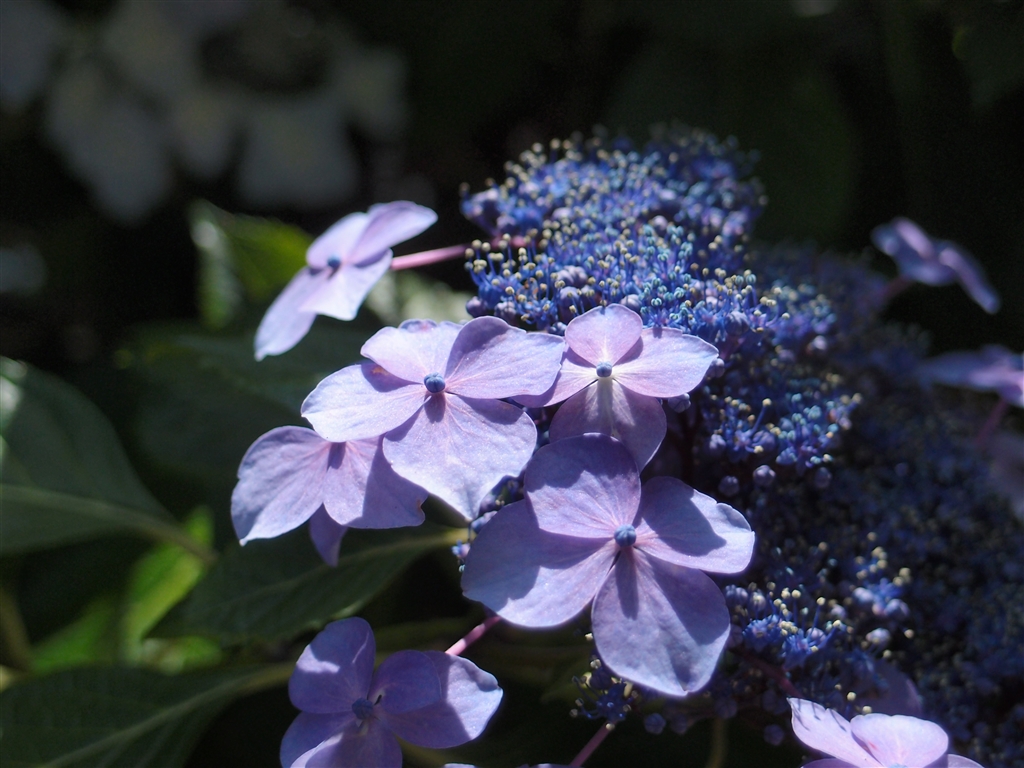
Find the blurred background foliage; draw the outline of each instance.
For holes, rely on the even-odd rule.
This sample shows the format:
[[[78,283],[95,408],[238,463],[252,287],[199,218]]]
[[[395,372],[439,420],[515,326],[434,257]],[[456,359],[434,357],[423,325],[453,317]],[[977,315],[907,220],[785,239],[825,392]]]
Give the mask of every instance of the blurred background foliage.
[[[361,342],[379,326],[413,316],[460,317],[470,282],[458,261],[387,276],[351,325],[322,318],[294,352],[255,364],[252,333],[268,302],[302,263],[309,240],[343,215],[381,201],[406,198],[435,208],[440,222],[398,253],[468,242],[480,234],[457,211],[461,184],[476,191],[530,144],[597,129],[643,142],[658,125],[677,121],[706,128],[760,154],[757,170],[771,201],[756,231],[763,240],[814,241],[821,249],[861,253],[874,226],[902,214],[973,252],[1003,296],[1001,312],[986,316],[956,287],[908,290],[888,309],[891,319],[923,327],[937,352],[994,343],[1024,349],[1024,3],[987,0],[446,0],[161,2],[1,0],[0,13],[0,354],[9,359],[2,373],[4,510],[0,542],[1,682],[83,665],[118,664],[116,683],[89,668],[46,679],[20,711],[39,717],[38,702],[73,691],[152,691],[152,711],[181,711],[182,718],[152,725],[161,740],[119,742],[111,763],[131,765],[154,753],[191,765],[274,765],[281,733],[291,719],[281,669],[245,663],[290,660],[305,631],[335,615],[359,611],[373,622],[383,649],[408,637],[453,639],[478,617],[457,595],[457,574],[439,528],[345,544],[355,559],[332,576],[318,572],[304,535],[248,548],[240,559],[227,514],[235,469],[248,444],[271,427],[300,422],[297,406],[323,375],[357,359]],[[565,681],[581,662],[578,637],[526,640],[505,629],[470,654],[509,685],[504,713],[487,742],[459,754],[494,764],[569,758],[589,736],[593,725],[567,721]],[[794,764],[793,752],[764,746],[759,734],[733,725],[727,765]],[[261,580],[271,593],[299,574],[310,582],[274,605],[223,607],[216,596]],[[610,738],[591,764],[625,764],[642,735]],[[693,765],[703,764],[711,726],[704,723],[686,737]],[[642,742],[668,759],[681,747],[674,735]],[[142,714],[96,706],[128,732]],[[69,765],[97,758],[77,744],[62,746]],[[348,572],[364,579],[346,593],[337,588]],[[893,265],[868,248],[877,269],[893,275]],[[190,671],[172,683],[151,674]]]

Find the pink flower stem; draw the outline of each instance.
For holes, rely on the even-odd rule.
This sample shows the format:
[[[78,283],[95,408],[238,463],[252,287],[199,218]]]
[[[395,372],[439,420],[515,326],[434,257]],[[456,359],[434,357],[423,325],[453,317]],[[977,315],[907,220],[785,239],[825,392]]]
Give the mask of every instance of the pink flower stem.
[[[974,440],[975,446],[979,449],[983,449],[994,431],[998,426],[1008,409],[1009,405],[1006,400],[1000,399],[991,410],[989,415],[985,422],[980,429]]]
[[[893,279],[883,288],[880,299],[883,306],[889,303],[894,297],[902,292],[912,285],[913,281],[901,275]]]
[[[614,730],[614,725],[610,723],[606,723],[601,727],[587,743],[575,758],[571,761],[569,765],[577,768],[583,765],[585,762],[605,739],[612,730]]]
[[[392,259],[390,270],[398,270],[414,268],[464,256],[468,245],[457,245],[396,257]]]
[[[492,627],[500,621],[500,617],[493,616],[486,619],[480,624],[475,627],[461,639],[446,650],[446,654],[457,656],[461,655],[468,647],[478,640]]]

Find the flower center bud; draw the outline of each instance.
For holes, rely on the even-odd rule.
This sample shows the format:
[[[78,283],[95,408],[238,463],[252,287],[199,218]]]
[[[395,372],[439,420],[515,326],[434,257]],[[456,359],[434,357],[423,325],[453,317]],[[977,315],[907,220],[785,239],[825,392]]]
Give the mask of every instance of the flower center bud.
[[[341,259],[337,256],[332,256],[327,259],[326,266],[333,270],[340,268],[341,263]]]
[[[358,719],[365,720],[371,716],[374,704],[365,698],[360,698],[355,701],[352,706],[352,710]]]
[[[597,365],[596,370],[597,376],[601,378],[606,378],[611,376],[613,368],[611,363],[607,362],[602,362]]]
[[[626,524],[617,528],[614,534],[614,539],[618,546],[624,548],[632,546],[636,540],[636,531],[633,525]]]
[[[441,374],[436,372],[428,375],[424,378],[424,385],[430,393],[435,394],[442,392],[445,388],[445,380]]]

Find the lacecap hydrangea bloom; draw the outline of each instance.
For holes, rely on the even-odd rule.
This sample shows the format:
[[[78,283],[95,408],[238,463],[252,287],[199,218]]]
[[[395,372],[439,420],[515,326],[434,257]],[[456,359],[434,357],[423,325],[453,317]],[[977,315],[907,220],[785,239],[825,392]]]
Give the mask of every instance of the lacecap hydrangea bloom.
[[[503,692],[494,678],[466,659],[438,652],[400,651],[390,656],[374,671],[375,643],[371,628],[363,619],[353,618],[330,623],[302,652],[289,683],[290,700],[301,712],[284,736],[280,755],[283,768],[330,766],[337,768],[400,768],[403,758],[396,736],[416,745],[437,749],[458,746],[479,736],[502,700]]]

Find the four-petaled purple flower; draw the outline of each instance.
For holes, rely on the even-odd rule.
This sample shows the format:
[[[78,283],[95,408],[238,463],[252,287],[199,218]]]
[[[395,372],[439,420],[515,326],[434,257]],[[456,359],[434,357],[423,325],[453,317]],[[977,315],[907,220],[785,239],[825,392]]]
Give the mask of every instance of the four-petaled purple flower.
[[[619,303],[593,309],[571,320],[565,331],[567,348],[558,378],[550,391],[543,396],[518,399],[528,406],[550,405],[565,400],[551,422],[550,435],[552,441],[595,431],[618,438],[627,446],[642,469],[658,449],[666,433],[666,417],[658,398],[674,398],[688,393],[700,384],[712,362],[718,357],[717,349],[703,340],[673,328],[645,328],[639,315]]]
[[[529,460],[536,443],[536,425],[523,410],[500,399],[545,392],[555,381],[565,342],[555,335],[523,332],[494,317],[481,317],[462,325],[421,320],[406,321],[398,328],[383,328],[363,345],[362,354],[374,361],[347,367],[325,378],[307,398],[301,412],[326,439],[339,442],[383,436],[383,453],[395,472],[422,487],[446,502],[470,521],[477,516],[482,499],[506,476],[517,476]]]
[[[918,366],[918,377],[925,383],[936,383],[982,391],[993,391],[1009,404],[1024,408],[1024,356],[997,345],[988,345],[976,352],[951,352],[926,360]]]
[[[945,731],[935,723],[911,716],[878,714],[859,715],[848,721],[836,712],[808,700],[789,698],[794,733],[803,744],[817,751],[830,755],[831,759],[816,760],[805,764],[802,768],[983,768],[974,761],[957,755],[947,754],[949,740]]]
[[[511,623],[529,627],[549,627],[568,622],[593,600],[592,627],[598,652],[613,674],[668,695],[683,697],[708,683],[730,632],[730,618],[722,592],[704,572],[739,573],[750,561],[754,537],[745,518],[736,510],[702,494],[674,478],[656,477],[641,488],[638,469],[629,451],[616,439],[596,433],[561,440],[540,449],[525,471],[525,500],[502,508],[474,540],[464,569],[463,588],[467,597],[481,602]]]
[[[959,282],[972,299],[987,312],[991,314],[998,311],[1000,304],[999,296],[989,283],[982,268],[971,255],[955,243],[931,238],[915,223],[906,218],[898,217],[888,224],[878,226],[871,232],[871,238],[876,247],[896,261],[902,278],[934,286],[940,286]]]
[[[392,256],[391,247],[421,233],[436,221],[436,214],[427,208],[403,201],[374,205],[365,213],[353,213],[340,220],[313,242],[307,251],[307,266],[297,273],[268,309],[256,333],[255,354],[257,360],[288,351],[304,337],[318,313],[344,320],[353,320],[365,296],[390,267]]]
[[[374,673],[375,643],[370,625],[362,619],[352,618],[331,623],[303,650],[289,683],[290,701],[302,711],[283,738],[280,755],[284,768],[327,766],[336,768],[401,767],[402,754],[395,735],[415,745],[437,749],[450,748],[479,737],[501,701],[502,691],[494,677],[462,658],[438,652],[401,651],[389,656]]]
[[[420,525],[424,518],[420,506],[427,496],[424,490],[396,475],[383,456],[379,438],[338,443],[327,442],[311,429],[281,426],[257,439],[244,456],[238,471],[239,480],[232,494],[231,513],[237,535],[243,545],[253,539],[272,538],[294,529],[309,520],[311,537],[322,558],[329,564],[336,565],[341,540],[347,528],[390,528]]]

